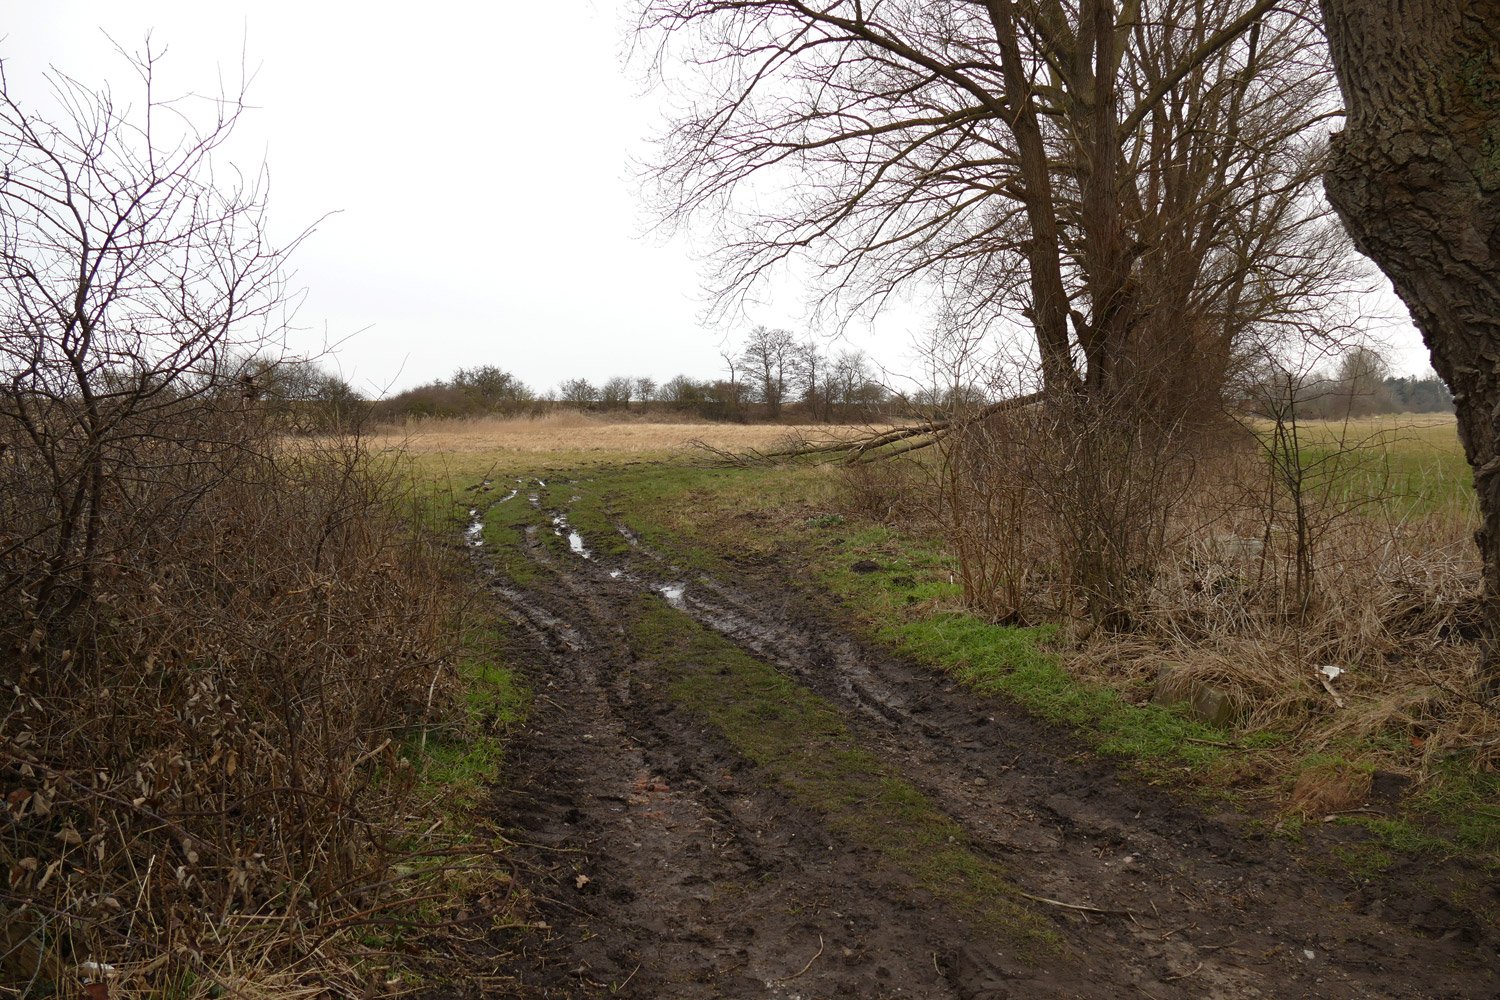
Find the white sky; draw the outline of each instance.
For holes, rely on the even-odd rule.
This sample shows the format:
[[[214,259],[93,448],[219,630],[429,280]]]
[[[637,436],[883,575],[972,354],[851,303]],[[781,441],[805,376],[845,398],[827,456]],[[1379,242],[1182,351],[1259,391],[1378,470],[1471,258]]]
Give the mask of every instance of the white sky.
[[[546,3],[233,2],[0,0],[0,48],[12,89],[25,103],[44,103],[40,73],[51,65],[94,85],[109,79],[124,97],[129,83],[101,28],[127,48],[138,48],[147,31],[169,52],[161,67],[164,93],[214,90],[220,73],[232,84],[238,78],[242,43],[255,78],[235,157],[270,164],[273,227],[287,235],[333,211],[294,258],[298,285],[308,292],[298,317],[300,350],[336,341],[335,366],[362,392],[388,391],[447,376],[459,365],[495,364],[543,391],[570,377],[711,375],[721,370],[719,348],[756,322],[804,331],[802,294],[790,285],[773,290],[779,299],[733,324],[705,327],[698,269],[685,244],[643,235],[647,220],[628,166],[656,122],[656,103],[621,66],[625,37],[616,0],[550,0]],[[873,331],[857,327],[834,350],[857,346],[891,368],[907,368],[922,321],[911,311],[893,315]],[[1426,353],[1405,324],[1393,334],[1392,367],[1402,373],[1426,369]]]

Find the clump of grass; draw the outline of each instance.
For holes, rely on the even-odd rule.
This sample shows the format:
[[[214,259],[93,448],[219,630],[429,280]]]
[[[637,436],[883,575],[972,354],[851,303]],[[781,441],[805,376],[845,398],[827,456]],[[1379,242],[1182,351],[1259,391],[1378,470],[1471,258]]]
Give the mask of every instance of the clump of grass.
[[[1365,804],[1371,788],[1373,768],[1367,764],[1358,764],[1334,756],[1305,760],[1292,788],[1286,812],[1304,819],[1319,818],[1356,809]]]

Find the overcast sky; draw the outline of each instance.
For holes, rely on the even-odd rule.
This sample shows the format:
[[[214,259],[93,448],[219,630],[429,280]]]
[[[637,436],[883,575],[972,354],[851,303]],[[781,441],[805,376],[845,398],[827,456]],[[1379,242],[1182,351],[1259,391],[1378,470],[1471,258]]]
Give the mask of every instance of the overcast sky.
[[[445,376],[461,365],[498,364],[542,391],[569,377],[710,375],[720,369],[719,348],[756,322],[804,331],[803,294],[788,283],[751,315],[706,327],[697,266],[687,244],[644,235],[648,221],[628,164],[656,123],[656,100],[621,66],[625,37],[617,0],[550,0],[546,4],[261,2],[1,2],[5,34],[0,44],[12,94],[43,101],[42,71],[53,65],[91,84],[110,80],[123,97],[129,82],[103,31],[128,48],[138,48],[148,29],[166,51],[163,91],[210,90],[239,76],[242,47],[255,76],[235,158],[269,164],[276,231],[289,234],[333,211],[294,258],[298,287],[306,288],[297,349],[337,343],[336,365],[361,391],[380,392]],[[836,349],[858,346],[892,369],[909,365],[923,321],[908,309],[883,321],[877,330],[855,329]],[[1399,372],[1425,369],[1426,356],[1412,333],[1397,331],[1392,359]]]

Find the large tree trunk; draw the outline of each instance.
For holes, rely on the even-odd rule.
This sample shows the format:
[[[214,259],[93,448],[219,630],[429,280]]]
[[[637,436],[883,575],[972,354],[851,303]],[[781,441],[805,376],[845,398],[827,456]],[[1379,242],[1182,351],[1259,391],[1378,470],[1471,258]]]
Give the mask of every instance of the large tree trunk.
[[[1500,421],[1500,0],[1322,0],[1325,24],[1348,115],[1344,132],[1334,138],[1332,162],[1325,179],[1328,195],[1360,249],[1388,274],[1430,349],[1434,367],[1455,394],[1460,437],[1473,470],[1483,523],[1476,536],[1484,567],[1485,631],[1482,644],[1482,685],[1488,695],[1500,694]]]

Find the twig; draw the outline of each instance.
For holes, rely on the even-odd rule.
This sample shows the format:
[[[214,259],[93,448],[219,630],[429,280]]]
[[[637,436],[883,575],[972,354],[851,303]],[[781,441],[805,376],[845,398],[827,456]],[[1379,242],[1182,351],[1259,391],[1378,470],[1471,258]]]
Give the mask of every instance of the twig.
[[[616,986],[611,986],[610,990],[612,994],[616,994],[623,990],[634,977],[642,964],[638,961],[635,967],[625,980]]]
[[[1342,710],[1345,706],[1345,702],[1332,686],[1328,678],[1320,673],[1318,678],[1322,686],[1331,697],[1336,707]]]
[[[800,971],[794,975],[787,978],[782,982],[789,982],[798,978],[807,972],[812,966],[815,961],[820,957],[824,950],[824,940],[820,933],[818,950]]]
[[[1017,892],[1021,897],[1036,902],[1068,909],[1105,915],[1133,916],[1132,912],[1128,910],[1110,909],[1101,908],[1091,905],[1070,903],[1045,897],[1038,896],[1023,892]]]
[[[1194,969],[1184,974],[1174,976],[1164,977],[1162,982],[1173,982],[1183,980],[1188,978],[1200,971],[1204,964],[1200,960]]]

